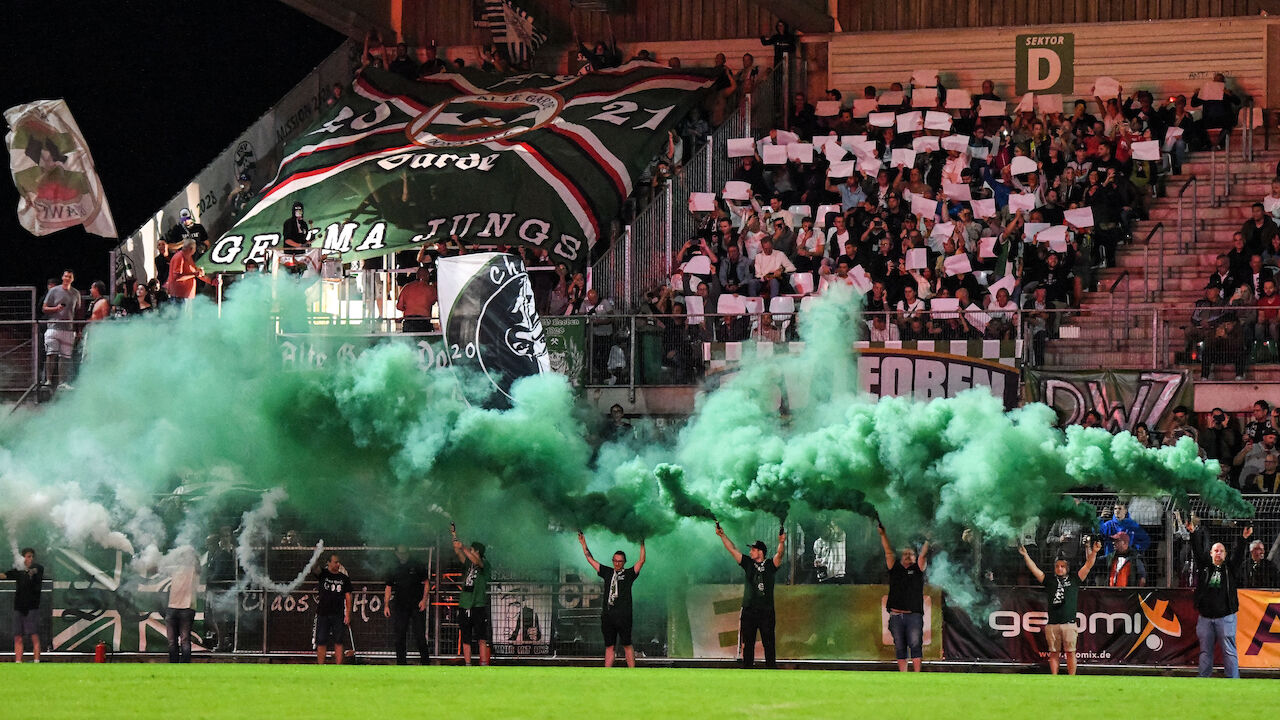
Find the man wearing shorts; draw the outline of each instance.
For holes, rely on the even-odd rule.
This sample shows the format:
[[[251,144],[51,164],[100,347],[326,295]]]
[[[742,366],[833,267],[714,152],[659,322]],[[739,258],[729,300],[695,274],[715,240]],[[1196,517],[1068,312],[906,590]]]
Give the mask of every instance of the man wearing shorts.
[[[46,317],[51,321],[44,335],[46,362],[45,383],[50,386],[67,387],[66,377],[69,373],[71,361],[76,340],[76,332],[74,321],[81,316],[82,299],[79,291],[73,288],[74,272],[68,269],[63,271],[61,284],[48,290],[42,304],[42,309]]]
[[[352,604],[352,585],[349,577],[342,569],[338,555],[331,554],[326,565],[314,574],[318,584],[318,592],[315,640],[318,664],[325,664],[329,644],[334,645],[334,655],[336,664],[343,664],[344,658],[343,647],[347,634]]]
[[[604,666],[609,668],[614,665],[615,649],[618,643],[622,643],[627,667],[635,668],[635,657],[632,639],[632,585],[645,562],[646,554],[643,539],[640,544],[638,561],[630,568],[625,567],[626,555],[622,550],[612,554],[612,568],[605,568],[592,557],[583,533],[579,531],[578,538],[586,558],[601,579],[606,581],[608,588],[601,616],[601,625],[605,646]]]
[[[453,537],[453,548],[460,561],[464,564],[463,586],[458,599],[459,622],[464,663],[470,666],[473,652],[477,652],[480,665],[487,666],[490,662],[490,623],[487,592],[490,578],[490,570],[485,555],[485,545],[476,541],[465,547],[454,532]]]
[[[1068,674],[1076,674],[1077,605],[1079,589],[1091,571],[1101,546],[1100,542],[1094,541],[1087,551],[1085,562],[1076,574],[1070,574],[1067,560],[1059,558],[1055,562],[1053,575],[1047,577],[1029,556],[1024,546],[1019,545],[1019,551],[1032,575],[1042,584],[1046,592],[1048,616],[1045,632],[1048,648],[1048,657],[1051,674],[1058,674],[1060,652],[1066,652]]]
[[[921,672],[924,613],[923,599],[924,595],[925,572],[928,564],[929,542],[924,543],[918,555],[913,545],[904,546],[897,558],[883,525],[878,522],[878,530],[888,571],[888,595],[886,599],[886,608],[889,613],[889,629],[894,640],[895,656],[899,671],[908,672],[908,660],[915,672]]]
[[[33,548],[24,548],[21,552],[24,566],[0,573],[0,579],[7,579],[16,581],[16,589],[14,595],[14,648],[15,662],[22,663],[24,656],[24,637],[31,637],[34,662],[40,663],[41,648],[39,634],[39,607],[44,575],[44,567],[35,562],[35,552]]]

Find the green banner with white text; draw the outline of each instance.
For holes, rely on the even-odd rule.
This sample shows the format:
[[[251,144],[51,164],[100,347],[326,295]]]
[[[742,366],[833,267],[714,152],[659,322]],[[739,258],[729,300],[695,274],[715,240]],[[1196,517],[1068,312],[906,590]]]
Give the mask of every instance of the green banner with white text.
[[[641,173],[668,142],[668,134],[707,93],[715,76],[707,69],[676,70],[650,63],[637,62],[576,77],[540,75],[498,76],[470,70],[433,75],[416,83],[375,69],[358,76],[352,89],[307,131],[287,145],[278,174],[231,229],[199,261],[207,271],[239,271],[250,259],[262,264],[270,251],[318,249],[349,262],[457,238],[462,244],[519,245],[546,250],[554,261],[582,267],[602,240]]]

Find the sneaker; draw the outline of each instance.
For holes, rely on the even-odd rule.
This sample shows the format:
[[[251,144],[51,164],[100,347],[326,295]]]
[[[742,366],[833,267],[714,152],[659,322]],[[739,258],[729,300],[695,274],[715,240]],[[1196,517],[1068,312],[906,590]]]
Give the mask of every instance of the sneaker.
[[[57,389],[60,390],[74,390],[74,387],[70,384],[66,382],[58,384]]]

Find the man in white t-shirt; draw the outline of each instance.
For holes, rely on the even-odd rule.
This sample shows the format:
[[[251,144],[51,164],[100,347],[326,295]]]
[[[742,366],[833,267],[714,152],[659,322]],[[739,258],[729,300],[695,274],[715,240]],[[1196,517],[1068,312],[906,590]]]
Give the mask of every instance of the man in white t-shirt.
[[[160,570],[171,578],[165,619],[170,663],[191,663],[191,633],[195,614],[199,559],[194,549],[188,545],[182,545],[170,552],[161,563]]]

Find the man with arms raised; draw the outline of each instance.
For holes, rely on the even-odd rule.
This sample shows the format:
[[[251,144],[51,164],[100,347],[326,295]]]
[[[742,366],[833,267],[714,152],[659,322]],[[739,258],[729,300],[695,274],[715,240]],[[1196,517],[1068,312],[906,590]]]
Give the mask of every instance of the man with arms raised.
[[[1239,575],[1242,566],[1244,545],[1237,537],[1229,562],[1226,546],[1219,542],[1206,549],[1207,537],[1193,515],[1186,524],[1197,569],[1197,582],[1195,586],[1194,601],[1199,614],[1196,630],[1200,645],[1199,662],[1199,677],[1210,677],[1213,673],[1215,649],[1220,646],[1223,654],[1224,675],[1229,678],[1239,678],[1238,661],[1236,646],[1236,632],[1238,604],[1237,589],[1242,586]],[[1252,536],[1253,527],[1246,527],[1241,534],[1246,541]]]
[[[613,667],[616,645],[621,642],[628,668],[635,668],[635,656],[632,641],[632,585],[646,560],[645,545],[641,540],[638,561],[630,568],[625,567],[626,559],[625,553],[620,550],[612,554],[612,568],[605,568],[593,558],[583,533],[579,530],[578,538],[587,560],[600,577],[608,582],[605,606],[601,615],[601,626],[605,644],[604,667]]]
[[[930,543],[926,540],[918,556],[913,546],[904,546],[900,552],[900,558],[896,558],[893,547],[888,538],[884,526],[878,522],[878,530],[888,570],[889,590],[885,606],[890,614],[889,629],[894,640],[896,661],[900,672],[907,672],[909,658],[915,672],[921,672],[924,612],[923,605],[924,579]]]
[[[337,554],[330,554],[327,563],[315,573],[318,589],[315,641],[318,665],[325,664],[329,644],[334,645],[335,664],[344,664],[344,638],[347,634],[352,604],[352,585],[349,577],[343,570]]]
[[[1068,674],[1075,675],[1077,666],[1076,651],[1077,628],[1076,623],[1078,592],[1092,569],[1102,544],[1095,540],[1086,552],[1086,560],[1076,574],[1069,573],[1068,562],[1064,559],[1055,559],[1053,576],[1046,576],[1029,556],[1025,547],[1019,544],[1019,551],[1032,575],[1044,586],[1047,599],[1048,621],[1045,627],[1045,634],[1048,645],[1048,657],[1051,674],[1058,675],[1060,651],[1066,653]]]
[[[766,668],[776,668],[775,631],[775,613],[773,597],[774,579],[782,560],[786,535],[780,529],[776,554],[771,558],[766,557],[767,546],[760,539],[751,545],[748,557],[741,554],[717,522],[716,531],[726,549],[745,572],[744,596],[740,619],[740,641],[742,649],[742,667],[753,668],[756,637],[758,631],[763,646]]]

